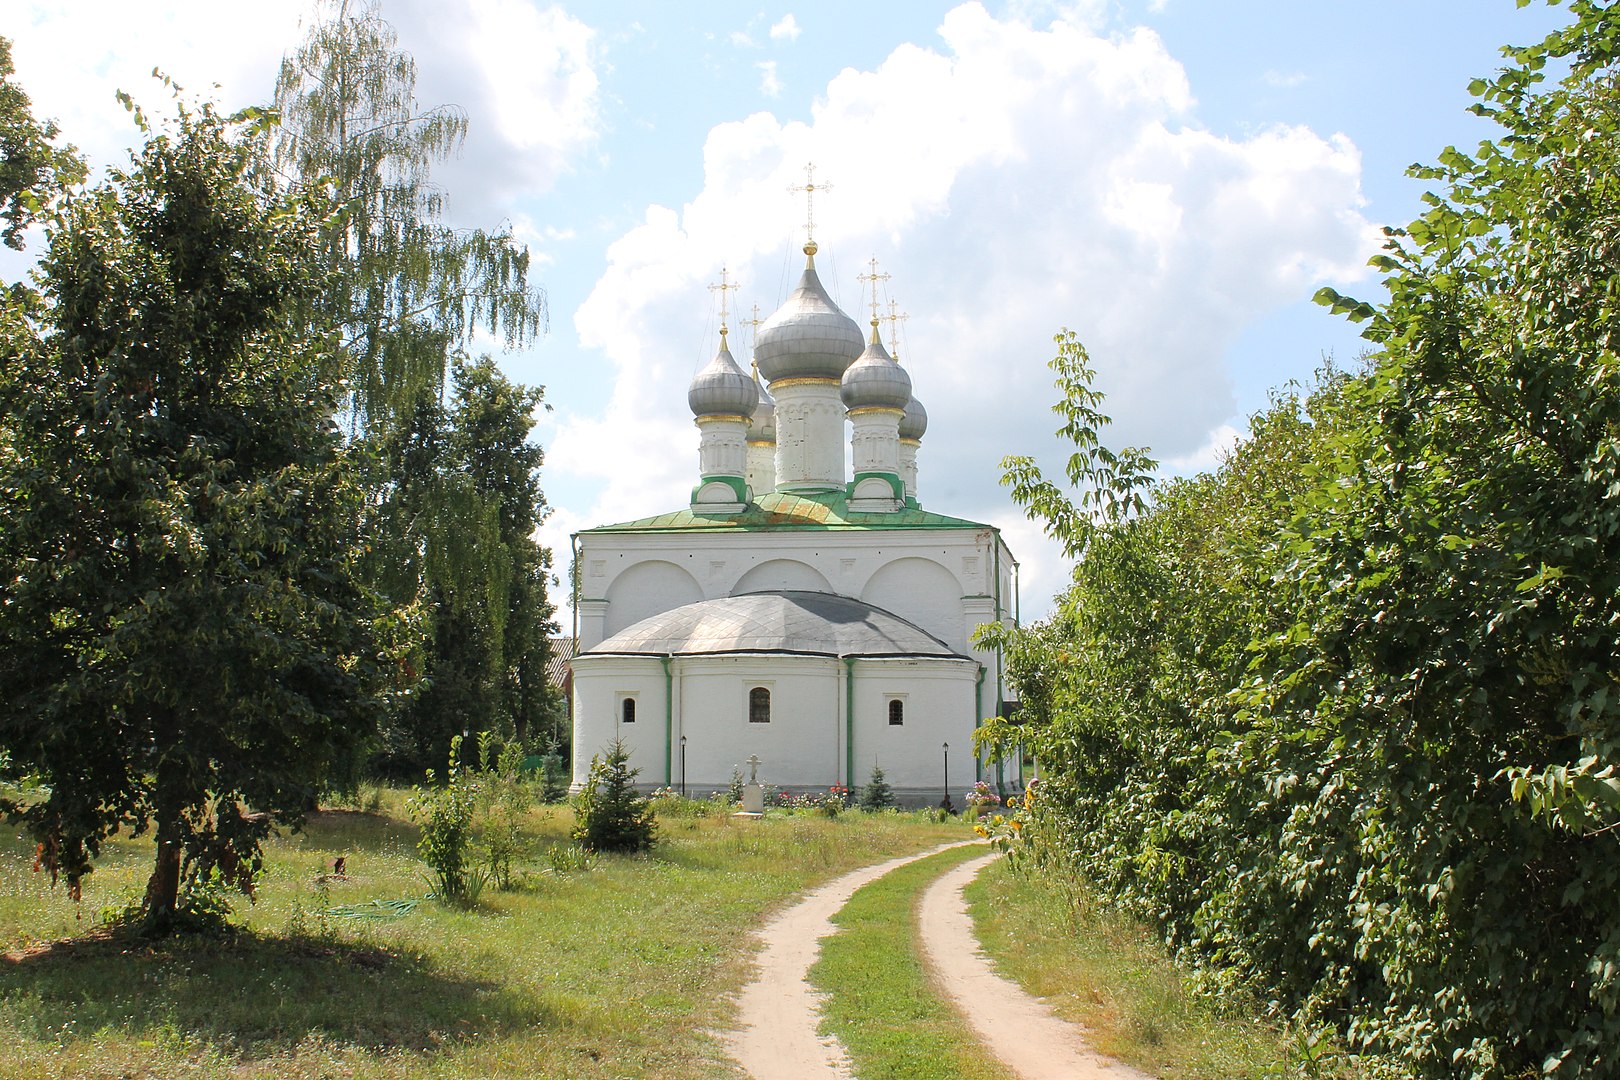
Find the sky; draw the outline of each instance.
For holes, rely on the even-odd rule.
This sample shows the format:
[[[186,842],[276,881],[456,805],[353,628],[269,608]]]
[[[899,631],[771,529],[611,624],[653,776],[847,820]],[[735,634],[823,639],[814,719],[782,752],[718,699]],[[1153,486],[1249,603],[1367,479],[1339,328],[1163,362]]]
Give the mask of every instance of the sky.
[[[751,345],[750,317],[767,318],[793,289],[804,261],[806,164],[814,163],[817,268],[831,295],[863,328],[871,317],[871,290],[859,277],[876,271],[884,337],[906,367],[931,420],[918,459],[923,508],[996,525],[1018,559],[1023,619],[1043,616],[1069,567],[999,485],[1001,457],[1029,453],[1056,477],[1069,451],[1053,436],[1052,336],[1070,327],[1087,347],[1113,423],[1105,442],[1149,447],[1168,475],[1212,467],[1275,388],[1307,379],[1326,357],[1351,365],[1363,350],[1354,328],[1310,302],[1323,284],[1375,302],[1381,290],[1368,266],[1384,228],[1416,217],[1424,190],[1404,169],[1493,134],[1488,123],[1468,113],[1467,82],[1501,66],[1500,46],[1537,40],[1564,21],[1561,8],[1503,0],[1361,0],[1353,6],[1254,0],[1025,0],[775,3],[637,0],[382,0],[382,11],[417,62],[419,105],[464,108],[471,128],[461,155],[434,168],[455,226],[511,229],[533,254],[532,279],[548,292],[550,332],[531,349],[500,357],[512,379],[544,386],[551,409],[536,419],[551,513],[541,533],[566,571],[571,532],[684,507],[697,477],[698,436],[684,398],[688,381],[716,352],[723,295],[739,360]],[[280,57],[300,42],[317,10],[301,0],[242,6],[209,0],[8,0],[0,34],[13,39],[18,83],[96,167],[124,161],[137,133],[114,94],[122,88],[157,113],[166,101],[152,68],[230,108],[269,101]],[[14,279],[26,265],[4,256],[0,278]]]

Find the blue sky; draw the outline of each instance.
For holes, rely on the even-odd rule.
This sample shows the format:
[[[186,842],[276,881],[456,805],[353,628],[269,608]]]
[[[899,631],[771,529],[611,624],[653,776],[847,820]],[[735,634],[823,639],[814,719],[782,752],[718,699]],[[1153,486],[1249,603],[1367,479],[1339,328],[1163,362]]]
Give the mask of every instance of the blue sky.
[[[502,361],[513,378],[545,385],[553,409],[536,428],[549,453],[543,487],[555,509],[543,535],[563,554],[571,530],[680,507],[696,477],[697,436],[685,407],[685,384],[718,346],[715,292],[723,264],[741,287],[732,300],[733,350],[743,357],[749,337],[738,325],[756,303],[766,317],[791,289],[802,261],[804,205],[786,192],[810,159],[833,188],[816,202],[818,267],[834,296],[863,325],[869,316],[857,276],[876,258],[886,294],[906,314],[896,346],[932,419],[919,459],[923,505],[1001,526],[1021,563],[1025,616],[1040,615],[1066,574],[1060,559],[997,486],[1001,455],[1029,452],[1060,468],[1046,367],[1056,330],[1073,326],[1089,347],[1122,443],[1149,444],[1172,471],[1210,464],[1276,384],[1307,377],[1327,352],[1349,362],[1360,350],[1353,330],[1308,302],[1321,284],[1376,299],[1365,260],[1377,250],[1380,226],[1413,218],[1423,189],[1403,169],[1491,133],[1467,108],[1466,83],[1499,67],[1499,45],[1536,40],[1563,20],[1560,9],[1501,0],[1362,0],[1353,6],[1249,0],[1124,0],[773,4],[494,0],[383,0],[383,10],[418,61],[420,103],[464,106],[473,126],[464,154],[437,171],[458,225],[510,224],[536,255],[535,279],[549,291],[552,330],[536,348]],[[152,66],[233,106],[267,99],[280,56],[298,41],[312,10],[300,3],[12,1],[0,32],[14,39],[19,81],[97,164],[119,159],[135,134],[112,94],[121,87],[157,107]]]

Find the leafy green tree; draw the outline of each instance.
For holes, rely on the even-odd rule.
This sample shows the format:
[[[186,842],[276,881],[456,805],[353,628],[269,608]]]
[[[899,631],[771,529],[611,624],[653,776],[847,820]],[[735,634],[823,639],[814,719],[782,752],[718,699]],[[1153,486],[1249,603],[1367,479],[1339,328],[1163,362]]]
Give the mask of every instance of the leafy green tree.
[[[367,580],[422,634],[401,675],[424,680],[392,716],[381,758],[412,774],[441,759],[450,733],[501,727],[527,739],[556,709],[545,675],[553,608],[546,596],[551,555],[530,539],[546,508],[537,482],[541,451],[527,440],[542,391],[509,383],[490,360],[457,359],[480,328],[510,348],[532,341],[546,326],[545,296],[528,284],[529,253],[506,231],[454,230],[443,221],[444,194],[431,183],[432,166],[460,149],[469,119],[454,107],[419,110],[415,100],[416,67],[373,0],[335,0],[281,67],[274,97],[281,123],[272,163],[295,187],[321,193],[333,208],[322,241],[328,284],[308,310],[312,325],[339,329],[341,372],[351,391],[345,406],[352,436],[367,449]]]
[[[373,605],[353,574],[359,497],[332,418],[336,403],[323,339],[307,336],[297,314],[323,278],[315,254],[324,208],[257,190],[247,179],[256,150],[252,136],[207,108],[181,110],[171,131],[152,133],[132,165],[74,201],[53,227],[41,266],[43,308],[12,299],[3,307],[0,392],[13,449],[0,463],[0,742],[43,787],[3,806],[38,839],[41,864],[76,892],[106,837],[154,828],[157,854],[143,904],[149,921],[161,925],[176,913],[181,880],[218,871],[241,890],[251,889],[263,837],[275,821],[297,824],[315,790],[353,759],[375,725]]]
[[[987,635],[1006,650],[1043,769],[1031,830],[1046,852],[1159,926],[1169,943],[1277,1002],[1305,1026],[1329,1029],[1354,1052],[1394,1059],[1386,1068],[1417,1077],[1620,1076],[1620,714],[1620,340],[1616,336],[1620,238],[1620,18],[1606,5],[1575,0],[1569,27],[1536,46],[1508,51],[1514,65],[1471,89],[1504,133],[1469,154],[1451,147],[1415,174],[1434,185],[1425,214],[1390,237],[1379,260],[1390,299],[1376,307],[1323,290],[1322,301],[1366,323],[1375,351],[1362,372],[1327,377],[1305,397],[1284,395],[1254,421],[1251,438],[1213,475],[1154,484],[1127,514],[1109,509],[1110,461],[1082,423],[1070,479],[1103,482],[1103,503],[1088,514],[1019,460],[1007,469],[1019,498],[1080,556],[1072,586],[1045,627]],[[1009,746],[1017,734],[991,724],[986,739]],[[1094,397],[1068,391],[1070,409],[1096,409]]]
[[[311,319],[314,325],[341,329],[342,371],[350,386],[349,414],[355,432],[373,436],[394,426],[416,406],[424,390],[435,397],[444,384],[452,351],[467,344],[475,328],[482,327],[509,347],[525,344],[543,331],[547,317],[544,295],[528,285],[529,253],[505,231],[457,231],[443,222],[444,196],[430,181],[431,165],[456,153],[466,136],[468,117],[451,106],[418,111],[415,95],[416,68],[374,0],[331,0],[301,46],[282,62],[273,103],[281,119],[272,162],[279,173],[298,188],[322,192],[334,208],[321,242],[330,273]]]
[[[26,93],[13,81],[14,67],[11,55],[12,42],[0,36],[0,218],[5,224],[0,239],[7,246],[20,251],[23,246],[22,233],[35,221],[54,195],[84,179],[86,169],[72,146],[55,146],[59,133],[53,121],[41,123],[34,119]]]
[[[635,789],[634,780],[640,771],[628,766],[629,752],[621,741],[616,740],[606,748],[605,756],[594,754],[586,782],[575,800],[576,823],[572,837],[586,850],[596,852],[636,852],[651,848],[656,834],[656,821],[651,802]]]
[[[404,571],[425,583],[425,604],[432,614],[421,656],[422,684],[390,723],[388,765],[395,771],[413,772],[441,757],[451,735],[502,728],[528,741],[551,712],[555,692],[545,681],[553,609],[546,594],[550,555],[531,538],[546,506],[537,481],[543,451],[528,440],[533,411],[542,403],[542,392],[510,382],[488,357],[453,367],[453,402],[444,416],[431,402],[420,406],[401,455],[412,459],[400,475],[407,480],[380,509],[389,516],[375,531],[393,530],[396,543],[378,542],[378,554],[403,547],[416,564]],[[377,568],[380,576],[401,573],[399,564]]]

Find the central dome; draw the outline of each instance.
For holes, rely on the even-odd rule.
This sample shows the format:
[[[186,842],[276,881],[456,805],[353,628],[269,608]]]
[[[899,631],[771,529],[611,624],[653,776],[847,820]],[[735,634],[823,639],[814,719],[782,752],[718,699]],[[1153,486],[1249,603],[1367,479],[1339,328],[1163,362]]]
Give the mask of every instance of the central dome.
[[[906,656],[910,657],[961,658],[948,645],[895,614],[839,594],[783,590],[753,593],[696,602],[646,618],[587,650],[585,655],[688,655],[767,652],[844,657]]]
[[[760,372],[768,383],[794,378],[821,378],[838,380],[862,352],[865,344],[858,325],[833,303],[819,280],[812,259],[808,263],[797,288],[789,298],[761,327],[756,337],[755,356]]]

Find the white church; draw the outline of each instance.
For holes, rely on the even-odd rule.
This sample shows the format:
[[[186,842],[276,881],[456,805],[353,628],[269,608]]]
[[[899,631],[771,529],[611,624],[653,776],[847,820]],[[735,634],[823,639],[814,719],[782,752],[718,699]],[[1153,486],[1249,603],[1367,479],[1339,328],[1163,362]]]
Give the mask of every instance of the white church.
[[[722,789],[757,756],[759,781],[794,793],[864,785],[878,764],[903,805],[938,804],[948,791],[956,807],[976,780],[1013,785],[1018,779],[976,759],[971,742],[975,726],[1004,707],[1006,694],[997,654],[971,645],[978,625],[1016,620],[1016,563],[997,528],[924,510],[919,500],[918,453],[928,422],[907,372],[881,344],[875,310],[870,338],[831,300],[816,274],[814,240],[805,245],[806,268],[794,294],[757,329],[753,376],[741,369],[727,348],[723,311],[718,355],[694,377],[687,396],[699,433],[699,475],[688,506],[677,511],[575,533],[577,655],[572,660],[574,788],[584,783],[592,757],[617,738],[628,748],[642,789],[669,786],[698,795]]]

